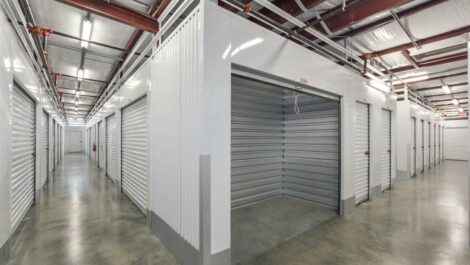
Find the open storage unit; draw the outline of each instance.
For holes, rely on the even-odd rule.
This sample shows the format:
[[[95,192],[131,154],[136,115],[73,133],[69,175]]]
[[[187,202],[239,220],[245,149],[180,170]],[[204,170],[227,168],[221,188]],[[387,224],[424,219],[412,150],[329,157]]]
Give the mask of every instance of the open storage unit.
[[[340,111],[339,98],[333,97],[326,98],[305,89],[293,90],[279,82],[249,74],[243,75],[237,71],[232,76],[231,147],[231,191],[232,213],[232,263],[236,263],[258,254],[315,226],[336,216],[339,209],[340,179]],[[273,236],[277,228],[288,232],[282,235]]]

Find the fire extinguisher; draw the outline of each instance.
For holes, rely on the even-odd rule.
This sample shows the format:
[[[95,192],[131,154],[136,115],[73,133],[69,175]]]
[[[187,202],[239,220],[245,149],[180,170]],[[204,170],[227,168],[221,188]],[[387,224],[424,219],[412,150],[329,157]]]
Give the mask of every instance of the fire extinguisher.
[[[92,146],[92,151],[95,152],[96,152],[96,146],[95,142]]]

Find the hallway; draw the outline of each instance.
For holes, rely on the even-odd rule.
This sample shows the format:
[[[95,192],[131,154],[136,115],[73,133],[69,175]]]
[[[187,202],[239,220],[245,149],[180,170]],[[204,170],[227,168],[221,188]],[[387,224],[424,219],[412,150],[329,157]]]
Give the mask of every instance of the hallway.
[[[285,265],[316,264],[400,264],[470,264],[470,252],[468,246],[467,163],[449,161],[414,179],[399,182],[391,192],[387,192],[372,202],[364,203],[351,214],[341,218],[334,218],[242,264],[281,264]],[[21,226],[13,236],[11,265],[87,264],[113,265],[136,264],[177,264],[172,255],[150,231],[142,214],[127,198],[116,190],[114,185],[85,155],[67,155],[55,172],[54,177],[45,188],[39,203],[32,207]]]
[[[116,190],[114,185],[110,179],[104,176],[102,171],[97,169],[96,165],[84,155],[75,154],[66,156],[54,172],[54,176],[45,187],[38,203],[31,208],[21,226],[13,236],[11,247],[11,265],[25,265],[29,264],[52,265],[61,265],[76,264],[84,265],[165,264],[177,264],[172,255],[155,236],[151,233],[141,212],[127,197]]]

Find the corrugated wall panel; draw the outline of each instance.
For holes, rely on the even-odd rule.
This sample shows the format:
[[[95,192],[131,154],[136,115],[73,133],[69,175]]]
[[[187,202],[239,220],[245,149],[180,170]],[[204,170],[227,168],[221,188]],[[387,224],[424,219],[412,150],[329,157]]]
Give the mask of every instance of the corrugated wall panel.
[[[116,125],[116,115],[114,114],[106,119],[106,172],[107,176],[111,178],[114,182],[117,178],[117,164],[116,131],[117,130]]]
[[[282,195],[283,161],[282,157],[283,153],[283,90],[273,86],[233,76],[232,81],[232,116],[231,171],[232,207],[240,206],[276,196]]]
[[[382,109],[381,129],[380,133],[381,137],[381,147],[380,151],[381,159],[380,168],[382,184],[381,186],[382,192],[391,188],[391,112],[388,110]]]
[[[122,110],[121,141],[121,170],[122,190],[141,210],[145,215],[147,212],[147,196],[148,192],[147,167],[147,106],[145,97],[133,103]]]
[[[284,193],[288,195],[306,200],[331,208],[338,209],[339,205],[339,135],[340,131],[339,102],[310,95],[296,94],[299,114],[295,113],[294,106],[295,99],[294,92],[286,91],[284,98],[284,111],[285,115],[284,130]]]
[[[98,141],[99,157],[99,169],[100,167],[103,171],[105,169],[106,165],[106,145],[105,141],[106,129],[105,125],[103,121],[101,121],[98,125],[98,131],[99,137]]]
[[[149,166],[151,175],[155,177],[152,192],[153,209],[157,215],[197,249],[199,248],[199,156],[201,152],[198,140],[199,134],[198,121],[200,113],[201,79],[202,75],[200,57],[200,50],[202,39],[199,27],[201,16],[199,11],[194,11],[165,41],[156,52],[152,67],[152,91],[149,102],[151,116],[150,127],[152,138],[150,150],[153,161]]]
[[[34,201],[35,175],[35,150],[36,138],[35,105],[33,100],[22,91],[15,85],[13,90],[12,105],[12,157],[11,180],[11,221],[12,235]]]
[[[369,105],[360,102],[356,102],[355,107],[355,176],[356,204],[358,204],[369,199],[369,189],[370,185],[369,172],[369,166],[370,162],[369,157]]]
[[[42,137],[41,142],[41,175],[39,187],[43,187],[43,186],[46,182],[48,177],[49,161],[49,116],[46,112],[42,111],[41,122]]]

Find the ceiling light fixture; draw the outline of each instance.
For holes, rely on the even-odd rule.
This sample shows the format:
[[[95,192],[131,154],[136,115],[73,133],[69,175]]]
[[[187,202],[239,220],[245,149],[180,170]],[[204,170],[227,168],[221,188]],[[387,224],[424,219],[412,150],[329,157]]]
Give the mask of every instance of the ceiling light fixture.
[[[457,99],[452,99],[452,103],[455,105],[459,105],[459,103]]]
[[[450,89],[448,85],[444,84],[442,87],[442,91],[443,90],[445,94],[451,94],[451,93]]]
[[[78,81],[82,81],[83,79],[84,74],[84,70],[82,69],[78,69],[77,73],[77,77]]]
[[[89,43],[88,41],[90,40],[92,28],[92,22],[88,19],[90,18],[85,18],[83,21],[81,36],[82,41],[81,42],[81,47],[86,49],[87,48],[88,48]]]
[[[76,92],[76,97],[78,98],[80,95],[80,91],[78,89]]]
[[[464,112],[464,110],[461,106],[458,110],[460,111],[458,112]]]
[[[413,82],[423,81],[429,79],[429,75],[427,74],[425,74],[425,75],[413,77],[399,80],[395,80],[391,83],[394,85],[399,84],[405,84]]]

